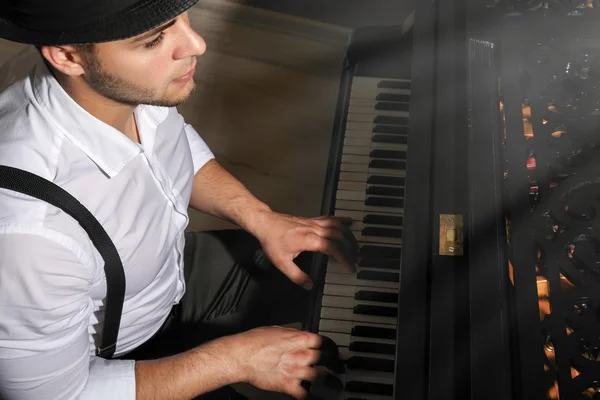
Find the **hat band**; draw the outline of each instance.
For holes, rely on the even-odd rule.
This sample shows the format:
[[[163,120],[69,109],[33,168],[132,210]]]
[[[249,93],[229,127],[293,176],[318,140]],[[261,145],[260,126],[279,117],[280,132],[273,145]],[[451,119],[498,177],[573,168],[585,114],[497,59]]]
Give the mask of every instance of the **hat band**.
[[[102,20],[104,18],[123,11],[139,2],[141,0],[79,0],[70,2],[69,9],[54,6],[54,1],[40,0],[13,0],[14,6],[10,7],[5,11],[9,20],[14,24],[22,28],[33,31],[44,32],[58,32],[74,30]]]

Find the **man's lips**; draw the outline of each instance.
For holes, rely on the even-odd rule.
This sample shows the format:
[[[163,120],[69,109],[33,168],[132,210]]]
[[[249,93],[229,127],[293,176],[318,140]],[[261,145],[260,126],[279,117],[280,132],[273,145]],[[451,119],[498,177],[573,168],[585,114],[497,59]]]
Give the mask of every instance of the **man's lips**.
[[[193,68],[185,74],[182,76],[174,80],[175,81],[183,81],[187,80],[192,77],[195,71],[196,64],[194,64]]]

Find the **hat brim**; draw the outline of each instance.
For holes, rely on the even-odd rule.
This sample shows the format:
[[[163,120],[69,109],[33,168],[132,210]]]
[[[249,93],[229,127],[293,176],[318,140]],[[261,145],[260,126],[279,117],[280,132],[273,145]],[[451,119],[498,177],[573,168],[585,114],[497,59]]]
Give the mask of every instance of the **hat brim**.
[[[164,23],[176,17],[191,8],[198,0],[142,0],[131,7],[95,23],[70,31],[60,31],[52,32],[28,30],[20,27],[0,17],[0,37],[11,41],[39,46],[76,45],[99,43],[126,39],[139,35]]]

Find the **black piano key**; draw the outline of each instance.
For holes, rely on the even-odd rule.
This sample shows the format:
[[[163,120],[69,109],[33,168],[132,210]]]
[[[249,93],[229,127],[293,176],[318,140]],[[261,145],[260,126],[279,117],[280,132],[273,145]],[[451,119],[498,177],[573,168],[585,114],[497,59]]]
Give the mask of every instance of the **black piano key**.
[[[403,144],[407,144],[408,140],[407,136],[393,135],[392,135],[375,134],[372,139],[373,144],[374,143],[390,143]]]
[[[379,101],[387,101],[400,102],[404,102],[409,103],[410,101],[410,96],[408,95],[399,94],[385,93],[381,93],[376,96],[376,100]]]
[[[383,116],[379,115],[380,116],[376,116],[373,120],[373,123],[377,124],[396,125],[404,126],[408,125],[408,118],[402,117]]]
[[[349,349],[350,351],[371,353],[380,354],[387,354],[394,355],[396,346],[393,344],[376,343],[360,341],[350,342]]]
[[[376,195],[387,196],[404,197],[404,188],[400,188],[380,186],[369,186],[366,191],[366,195]]]
[[[398,170],[402,170],[406,169],[406,162],[404,161],[399,161],[380,159],[374,159],[369,162],[369,167],[371,168],[390,169]]]
[[[346,392],[371,394],[389,396],[393,396],[393,385],[389,384],[374,383],[370,382],[350,381],[345,384],[345,388]]]
[[[375,227],[367,227],[362,230],[362,234],[368,236],[382,237],[397,238],[402,238],[402,230],[400,229],[387,228]]]
[[[391,307],[368,305],[361,304],[355,306],[353,310],[354,314],[374,316],[385,317],[396,317],[398,312],[397,308]]]
[[[366,258],[361,258],[358,263],[358,267],[373,268],[378,268],[385,269],[396,270],[400,269],[400,259],[388,259]]]
[[[329,373],[319,374],[318,378],[312,383],[316,386],[321,386],[334,391],[338,393],[344,391],[344,386],[342,382],[338,377],[334,375]]]
[[[385,292],[381,292],[364,290],[360,290],[355,293],[355,299],[363,301],[373,301],[391,303],[398,303],[399,299],[399,295],[397,293]]]
[[[406,160],[407,154],[405,151],[387,150],[380,149],[376,149],[371,151],[370,156],[372,158],[384,158],[391,159]]]
[[[347,397],[346,400],[367,400],[369,399],[354,397]],[[314,400],[310,398],[309,398],[308,400]]]
[[[403,177],[381,176],[379,175],[370,175],[367,180],[367,184],[383,185],[398,186],[405,186],[405,178]]]
[[[391,282],[399,282],[399,273],[390,272],[370,271],[359,271],[357,274],[357,279],[362,280],[382,281]]]
[[[363,217],[363,222],[369,224],[387,225],[394,226],[403,226],[403,217],[395,216],[391,216],[372,214],[368,214]],[[368,188],[367,190],[367,194],[379,194],[383,195],[385,193],[370,193]],[[395,189],[403,191],[402,189]]]
[[[386,207],[391,207],[402,208],[404,199],[400,198],[392,198],[380,197],[368,196],[365,202],[365,205],[373,206]]]
[[[381,133],[399,135],[408,135],[408,127],[404,126],[384,125],[375,125],[372,132],[375,133]]]
[[[382,328],[378,327],[357,325],[358,326],[353,327],[351,332],[351,336],[358,337],[362,337],[383,339],[387,339],[396,340],[397,336],[397,333],[395,329],[387,328]]]
[[[377,102],[375,106],[375,110],[396,111],[409,111],[409,103],[388,102],[384,101],[379,101],[381,102]]]
[[[379,259],[401,259],[401,248],[397,247],[379,246],[365,245],[360,248],[359,252],[359,256],[364,258]]]
[[[385,359],[381,359],[369,357],[354,356],[347,359],[347,369],[352,370],[365,370],[370,371],[389,372],[394,373],[394,360]]]
[[[403,89],[410,89],[411,85],[410,82],[385,80],[381,80],[383,81],[378,82],[378,88]]]

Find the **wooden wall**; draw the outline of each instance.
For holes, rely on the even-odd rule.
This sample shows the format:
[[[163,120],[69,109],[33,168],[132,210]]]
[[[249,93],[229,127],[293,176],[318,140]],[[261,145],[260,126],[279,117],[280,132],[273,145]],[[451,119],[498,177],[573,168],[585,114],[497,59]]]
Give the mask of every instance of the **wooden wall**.
[[[352,28],[370,25],[390,25],[401,24],[415,8],[416,0],[245,0],[246,5],[279,12],[326,23]]]

